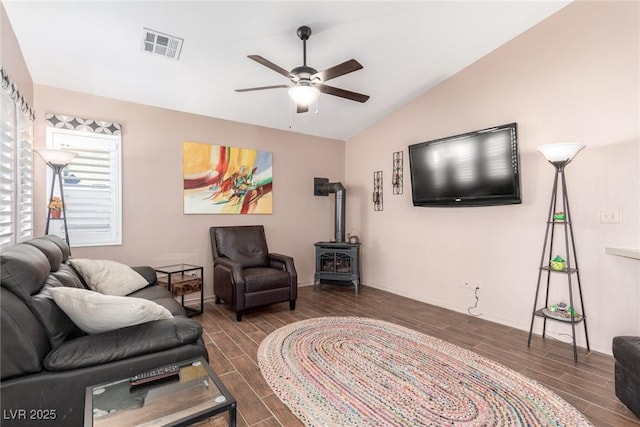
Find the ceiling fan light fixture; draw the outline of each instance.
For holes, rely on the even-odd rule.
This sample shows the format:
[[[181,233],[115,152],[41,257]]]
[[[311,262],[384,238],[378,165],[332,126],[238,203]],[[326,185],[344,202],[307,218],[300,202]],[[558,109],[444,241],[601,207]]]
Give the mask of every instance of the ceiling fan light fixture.
[[[319,90],[308,82],[300,82],[290,88],[288,93],[290,98],[296,105],[301,106],[308,106],[314,103],[318,98],[320,94]]]

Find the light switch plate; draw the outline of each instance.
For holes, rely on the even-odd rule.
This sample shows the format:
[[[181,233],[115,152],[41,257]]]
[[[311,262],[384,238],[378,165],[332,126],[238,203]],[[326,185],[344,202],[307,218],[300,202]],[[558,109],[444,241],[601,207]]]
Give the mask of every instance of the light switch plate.
[[[619,223],[619,210],[617,209],[613,209],[609,208],[611,209],[601,209],[600,212],[600,223],[615,223],[615,224]]]

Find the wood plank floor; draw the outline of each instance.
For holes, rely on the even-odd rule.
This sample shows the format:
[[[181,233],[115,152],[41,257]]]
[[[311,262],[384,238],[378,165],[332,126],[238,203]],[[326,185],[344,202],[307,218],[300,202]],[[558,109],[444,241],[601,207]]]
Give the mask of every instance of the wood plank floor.
[[[240,323],[236,322],[234,313],[224,306],[207,303],[205,313],[197,317],[204,329],[204,338],[208,348],[211,366],[238,401],[238,426],[301,426],[300,422],[273,393],[261,375],[257,362],[257,351],[260,343],[268,334],[280,327],[304,319],[325,316],[361,316],[389,321],[444,340],[490,358],[543,384],[581,411],[596,426],[640,426],[640,420],[616,398],[614,390],[614,362],[612,357],[594,352],[579,351],[579,363],[573,363],[571,346],[551,339],[544,340],[535,336],[531,348],[527,348],[527,332],[435,306],[419,302],[369,287],[363,287],[356,298],[352,287],[323,285],[315,291],[310,287],[300,287],[296,311],[289,311],[287,302],[248,312]],[[218,417],[199,424],[201,426],[222,426],[227,424],[226,417]]]

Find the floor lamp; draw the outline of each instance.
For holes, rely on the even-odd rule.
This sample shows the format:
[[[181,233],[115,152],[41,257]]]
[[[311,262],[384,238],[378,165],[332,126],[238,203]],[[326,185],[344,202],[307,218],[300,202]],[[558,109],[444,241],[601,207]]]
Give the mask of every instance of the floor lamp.
[[[575,323],[582,322],[584,327],[587,350],[590,351],[582,292],[573,229],[564,169],[586,145],[577,143],[558,143],[540,146],[537,150],[554,166],[555,172],[545,235],[538,277],[538,281],[534,303],[534,310],[532,314],[528,345],[530,347],[535,316],[542,316],[544,320],[543,326],[542,337],[545,338],[546,322],[550,317],[542,312],[536,310],[543,270],[547,273],[545,307],[548,307],[550,279],[550,271],[558,271],[551,266],[546,254],[551,258],[554,244],[554,234],[556,225],[564,228],[564,248],[566,252],[566,267],[560,268],[558,272],[565,273],[567,278],[570,307],[568,320],[572,328],[572,338],[574,361],[577,361],[577,355],[575,331]],[[576,275],[577,287],[582,313],[578,318],[575,310],[572,280],[572,274]],[[560,204],[558,200],[560,190],[562,194]],[[556,212],[560,207],[562,211]]]
[[[69,246],[69,235],[67,225],[66,210],[66,206],[64,198],[63,184],[61,171],[78,155],[77,153],[63,150],[53,149],[36,149],[36,151],[48,166],[52,169],[53,173],[49,201],[53,199],[56,180],[57,176],[60,192],[60,197],[62,204],[62,218],[64,222],[65,239]],[[49,229],[51,217],[51,208],[48,206],[48,211],[45,231],[45,235],[49,233]]]

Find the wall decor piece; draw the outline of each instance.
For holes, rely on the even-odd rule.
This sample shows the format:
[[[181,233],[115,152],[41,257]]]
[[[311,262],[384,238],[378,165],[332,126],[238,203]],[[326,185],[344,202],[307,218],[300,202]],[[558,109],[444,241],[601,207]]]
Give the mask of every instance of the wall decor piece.
[[[383,211],[383,171],[375,171],[373,175],[373,182],[374,188],[373,195],[374,211]]]
[[[393,164],[392,181],[393,195],[399,195],[403,194],[403,151],[393,152]]]
[[[272,214],[272,152],[185,141],[183,145],[183,205],[185,214]]]

